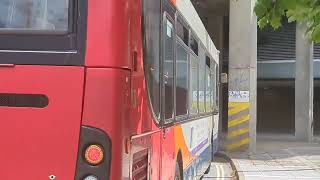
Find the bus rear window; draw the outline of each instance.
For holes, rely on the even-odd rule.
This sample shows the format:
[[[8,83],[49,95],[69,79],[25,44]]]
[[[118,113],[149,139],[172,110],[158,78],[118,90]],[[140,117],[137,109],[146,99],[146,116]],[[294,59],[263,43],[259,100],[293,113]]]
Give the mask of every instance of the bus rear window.
[[[68,31],[69,17],[68,19],[69,9],[69,0],[0,0],[0,32],[20,32],[25,33],[31,31],[42,32],[46,32],[48,33],[53,32],[64,33]]]

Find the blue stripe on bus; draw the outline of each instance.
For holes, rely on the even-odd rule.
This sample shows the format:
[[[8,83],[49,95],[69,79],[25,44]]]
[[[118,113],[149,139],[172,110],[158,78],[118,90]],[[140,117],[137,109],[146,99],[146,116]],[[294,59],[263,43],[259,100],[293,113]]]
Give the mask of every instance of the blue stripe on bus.
[[[188,179],[188,177],[194,177],[196,175],[197,171],[200,171],[203,169],[205,170],[210,165],[211,161],[211,156],[212,158],[211,151],[211,147],[209,146],[191,163],[187,169],[185,169],[183,177],[185,178],[183,179]],[[199,173],[201,172],[197,172]],[[201,173],[203,173],[202,171]]]
[[[208,138],[203,141],[191,151],[192,156],[193,155],[197,155],[195,154],[200,150],[206,145],[208,144]]]

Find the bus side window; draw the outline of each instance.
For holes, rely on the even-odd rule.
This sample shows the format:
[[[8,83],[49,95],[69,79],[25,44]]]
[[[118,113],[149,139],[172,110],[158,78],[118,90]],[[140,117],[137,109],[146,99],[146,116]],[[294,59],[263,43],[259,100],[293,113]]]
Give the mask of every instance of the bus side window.
[[[206,60],[205,77],[206,83],[205,94],[205,108],[207,113],[211,112],[213,111],[212,107],[213,99],[212,101],[213,95],[212,97],[213,91],[212,93],[213,88],[211,72],[211,61],[209,57],[207,56],[206,55]]]
[[[212,84],[211,89],[211,107],[214,112],[218,112],[219,109],[218,108],[219,90],[218,92],[219,87],[218,86],[219,79],[218,73],[219,75],[219,67],[216,62],[215,62],[211,60],[212,64],[213,64],[210,69],[211,73],[211,80]]]
[[[193,34],[191,32],[190,37],[190,50],[191,48],[190,57],[190,73],[189,92],[189,109],[190,115],[197,115],[199,111],[198,108],[198,98],[199,94],[198,90],[199,90],[198,84],[199,80],[199,66],[198,51],[199,51],[198,47],[198,43]]]
[[[174,111],[174,25],[173,21],[168,16],[164,18],[163,39],[164,58],[163,65],[163,84],[164,100],[163,104],[164,114],[165,120],[171,120],[173,119]],[[165,123],[169,123],[171,121],[165,121]]]
[[[176,25],[176,31],[177,37],[179,37],[188,47],[189,42],[188,44],[189,40],[189,32],[187,28],[181,23],[179,19],[178,18]]]
[[[219,110],[219,87],[220,81],[219,77],[220,78],[219,66],[216,62],[215,64],[215,111],[218,112]]]
[[[198,42],[197,41],[191,33],[190,38],[190,47],[193,52],[198,56]]]
[[[176,91],[175,95],[176,103],[176,116],[180,116],[187,115],[188,113],[188,91],[189,87],[188,82],[188,68],[189,70],[188,63],[188,52],[182,43],[178,42],[177,41],[176,48],[177,46],[176,63]]]
[[[199,61],[197,57],[193,55],[190,55],[190,80],[189,101],[190,113],[191,115],[195,115],[198,114],[198,103],[199,89],[198,85],[199,79],[199,71],[198,73],[199,65]]]
[[[205,59],[206,57],[205,53],[206,54],[204,47],[200,46],[199,57],[199,113],[204,113],[205,111],[205,88],[206,83],[205,81],[206,75],[205,73],[206,63]]]

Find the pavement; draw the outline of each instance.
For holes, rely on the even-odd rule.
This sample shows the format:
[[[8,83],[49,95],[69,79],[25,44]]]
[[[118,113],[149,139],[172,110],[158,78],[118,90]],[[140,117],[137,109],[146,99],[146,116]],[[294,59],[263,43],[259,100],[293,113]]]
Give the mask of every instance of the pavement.
[[[215,157],[213,162],[211,164],[210,172],[202,177],[202,180],[233,180],[234,178],[234,173],[230,163],[227,159],[220,157]]]
[[[315,142],[311,143],[299,142],[292,138],[278,139],[273,139],[269,137],[257,139],[257,151],[254,153],[247,153],[243,152],[231,153],[228,154],[235,165],[240,179],[251,180],[302,180],[320,180],[320,142]]]

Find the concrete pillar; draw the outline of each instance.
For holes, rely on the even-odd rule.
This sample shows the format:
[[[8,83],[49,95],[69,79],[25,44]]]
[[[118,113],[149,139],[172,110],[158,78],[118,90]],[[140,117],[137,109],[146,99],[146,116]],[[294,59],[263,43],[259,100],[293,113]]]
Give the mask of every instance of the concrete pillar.
[[[305,37],[306,27],[304,24],[299,24],[298,22],[297,26],[296,37],[296,68],[295,91],[295,134],[296,138],[300,140],[304,140],[309,142],[312,141],[313,133],[313,87],[313,54],[313,43]]]
[[[228,133],[228,137],[227,150],[232,151],[238,151],[242,150],[254,152],[256,148],[256,102],[257,80],[257,19],[253,10],[256,0],[230,0],[230,21],[229,44],[229,88]]]

